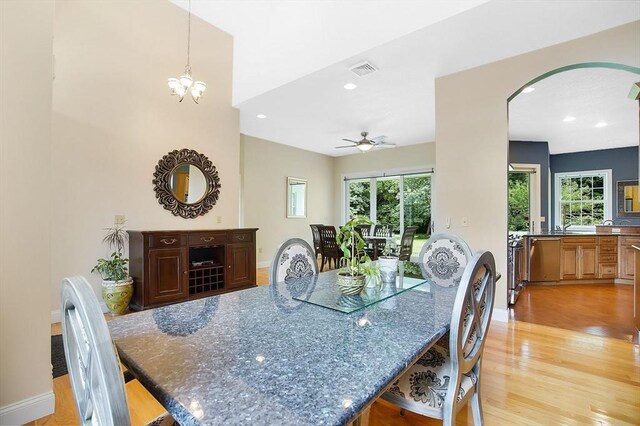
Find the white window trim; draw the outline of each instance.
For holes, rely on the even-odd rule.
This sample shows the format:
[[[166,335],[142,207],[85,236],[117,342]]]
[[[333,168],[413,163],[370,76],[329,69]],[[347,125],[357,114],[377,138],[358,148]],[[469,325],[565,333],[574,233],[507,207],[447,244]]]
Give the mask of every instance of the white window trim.
[[[530,184],[529,192],[530,198],[529,202],[530,214],[530,232],[535,233],[540,233],[542,230],[542,221],[540,213],[541,209],[541,194],[540,190],[541,184],[541,168],[540,164],[511,163],[514,172],[519,172],[530,173],[529,186]]]
[[[612,220],[612,202],[613,188],[612,169],[603,169],[601,170],[589,170],[570,172],[554,173],[554,224],[560,227],[562,222],[560,204],[560,182],[562,178],[573,177],[578,177],[586,175],[605,174],[604,193],[604,220]],[[595,231],[595,226],[581,225],[583,226],[571,225],[569,230],[580,231]]]

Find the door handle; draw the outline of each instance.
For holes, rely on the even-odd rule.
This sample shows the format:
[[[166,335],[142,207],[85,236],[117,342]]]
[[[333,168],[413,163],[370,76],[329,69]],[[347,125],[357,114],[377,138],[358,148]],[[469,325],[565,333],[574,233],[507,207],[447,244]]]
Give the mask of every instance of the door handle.
[[[178,241],[174,238],[168,239],[164,239],[164,238],[159,241],[163,243],[166,245],[171,245]]]

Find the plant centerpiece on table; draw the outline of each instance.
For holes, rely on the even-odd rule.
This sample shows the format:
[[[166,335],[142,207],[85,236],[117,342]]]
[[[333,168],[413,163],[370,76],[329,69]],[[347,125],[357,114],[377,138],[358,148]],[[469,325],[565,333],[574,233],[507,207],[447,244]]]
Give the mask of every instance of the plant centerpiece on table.
[[[96,264],[91,271],[99,273],[103,280],[102,285],[102,296],[105,303],[113,315],[119,315],[125,313],[133,294],[133,281],[128,272],[128,259],[123,256],[123,250],[125,245],[128,240],[128,235],[121,225],[115,225],[114,227],[106,228],[107,233],[103,239],[103,243],[107,245],[113,251],[109,257],[98,259]]]
[[[340,259],[341,268],[337,276],[337,284],[342,293],[348,295],[352,295],[359,294],[365,286],[367,278],[371,281],[378,285],[380,273],[377,266],[371,263],[371,260],[364,249],[366,244],[360,233],[356,230],[358,225],[371,225],[372,223],[369,219],[363,216],[355,216],[345,223],[340,229],[336,236],[336,241],[344,256]]]

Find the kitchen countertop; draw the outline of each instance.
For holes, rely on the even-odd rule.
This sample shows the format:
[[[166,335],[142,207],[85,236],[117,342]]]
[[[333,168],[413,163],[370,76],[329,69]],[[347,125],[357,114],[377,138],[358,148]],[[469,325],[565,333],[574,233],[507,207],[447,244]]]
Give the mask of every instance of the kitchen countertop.
[[[549,232],[534,233],[526,234],[522,235],[522,237],[561,237],[584,236],[597,236],[601,237],[614,236],[640,236],[640,234],[636,233],[623,232],[617,233],[608,233],[588,231],[583,232],[573,231],[566,232],[558,231],[551,231]]]

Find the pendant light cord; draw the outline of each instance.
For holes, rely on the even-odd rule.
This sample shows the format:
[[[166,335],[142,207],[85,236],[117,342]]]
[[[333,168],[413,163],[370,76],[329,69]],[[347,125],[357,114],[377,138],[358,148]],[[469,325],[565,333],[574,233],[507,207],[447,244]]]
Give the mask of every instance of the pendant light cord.
[[[190,68],[190,62],[189,64],[190,54],[190,43],[191,23],[191,0],[189,0],[188,7],[188,36],[187,57],[187,68]]]

